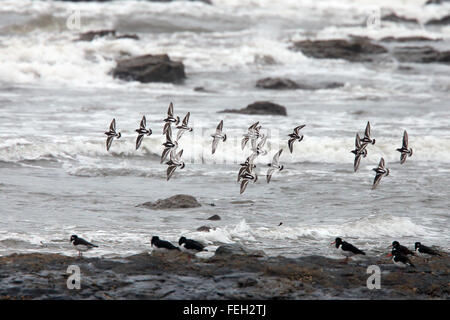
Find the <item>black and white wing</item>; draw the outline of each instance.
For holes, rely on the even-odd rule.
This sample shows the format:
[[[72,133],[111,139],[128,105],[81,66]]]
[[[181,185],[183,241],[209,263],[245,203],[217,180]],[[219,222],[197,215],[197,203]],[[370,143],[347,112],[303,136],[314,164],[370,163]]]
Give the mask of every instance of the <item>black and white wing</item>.
[[[355,143],[355,147],[357,150],[361,148],[361,140],[358,133],[356,134]]]
[[[217,148],[218,144],[220,140],[219,138],[215,137],[214,136],[212,143],[212,154],[214,154]]]
[[[406,160],[407,156],[407,154],[405,153],[401,153],[400,158],[400,164],[404,164]]]
[[[371,130],[370,123],[369,120],[366,126],[365,133],[365,137],[369,139],[370,139],[371,134]]]
[[[274,168],[270,167],[267,172],[266,176],[267,180],[267,183],[269,183],[271,179],[271,177],[273,173],[275,170]]]
[[[278,167],[279,163],[279,158],[283,150],[284,149],[280,149],[274,156],[272,162],[273,165],[277,165]]]
[[[167,157],[172,149],[170,148],[165,148],[162,153],[160,163],[163,163],[164,161]]]
[[[223,120],[221,120],[216,129],[216,134],[221,134],[223,129]]]
[[[140,123],[140,127],[141,129],[145,129],[146,127],[146,118],[144,115]]]
[[[137,151],[140,146],[144,137],[144,135],[143,134],[139,134],[137,137],[136,142],[136,149]]]
[[[168,109],[168,117],[173,117],[173,103],[171,102]]]
[[[256,147],[260,150],[263,148],[267,140],[267,136],[264,136],[258,144],[258,147]]]
[[[164,125],[163,130],[163,134],[166,134],[168,130],[171,130],[171,124],[170,122],[166,122]]]
[[[381,179],[383,176],[383,174],[381,173],[377,173],[374,180],[373,184],[372,189],[375,189],[378,185],[380,183]]]
[[[383,169],[385,169],[385,161],[383,157],[380,159],[380,161],[378,167],[378,168]]]
[[[402,148],[407,149],[408,147],[408,134],[406,130],[405,129],[403,137]]]
[[[108,136],[106,142],[107,151],[109,151],[110,148],[113,140],[114,138],[114,136]]]
[[[305,125],[301,125],[299,126],[298,126],[295,128],[294,129],[295,134],[299,136],[300,135],[299,132],[304,126],[305,128]]]
[[[110,131],[115,132],[116,132],[116,122],[114,117],[110,125]]]
[[[354,171],[355,173],[358,169],[360,164],[361,158],[362,155],[358,153],[355,155],[354,166]]]
[[[249,139],[248,137],[244,137],[241,142],[241,147],[243,151]]]
[[[190,112],[188,112],[184,118],[182,122],[183,127],[184,126],[188,126],[189,118],[190,116]]]
[[[240,194],[242,194],[245,190],[249,182],[250,181],[245,179],[243,180],[242,181],[240,187]]]
[[[167,169],[167,182],[170,179],[177,167],[178,166],[173,165],[169,165]]]
[[[293,145],[295,141],[295,138],[290,138],[288,141],[288,146],[291,154],[293,151]]]

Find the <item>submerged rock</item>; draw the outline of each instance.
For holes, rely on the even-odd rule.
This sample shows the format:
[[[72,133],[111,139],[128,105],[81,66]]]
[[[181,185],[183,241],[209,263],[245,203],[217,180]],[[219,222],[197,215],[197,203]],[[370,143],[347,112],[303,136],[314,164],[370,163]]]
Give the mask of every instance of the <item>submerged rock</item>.
[[[426,25],[449,25],[450,23],[450,15],[447,15],[443,17],[442,18],[429,20],[430,21],[426,22]]]
[[[166,199],[160,199],[155,202],[147,202],[140,205],[147,208],[155,210],[164,209],[171,209],[190,208],[194,208],[202,206],[196,199],[195,197],[189,195],[179,194]]]
[[[131,38],[129,39],[139,40],[139,37],[135,34],[128,34],[117,36],[115,30],[98,30],[96,31],[91,31],[83,33],[82,32],[77,40],[78,41],[92,41],[97,38],[102,37],[106,37],[114,39]]]
[[[216,221],[221,220],[221,217],[218,215],[214,215],[206,219],[209,220]]]
[[[269,77],[267,78],[261,79],[257,81],[256,86],[257,87],[265,89],[295,89],[312,90],[327,89],[331,89],[341,87],[345,85],[343,83],[333,82],[327,82],[315,84],[308,84],[302,83],[300,84],[292,80],[285,78],[273,78]]]
[[[186,78],[184,70],[184,66],[182,62],[172,61],[167,54],[157,55],[151,55],[149,54],[118,61],[116,66],[112,71],[113,77],[122,79],[128,81],[139,81],[144,83],[153,82],[166,82],[177,83],[181,82]]]
[[[261,257],[265,256],[265,255],[264,251],[260,250],[252,250],[244,247],[238,244],[225,244],[227,245],[222,245],[217,248],[215,252],[215,257],[221,257],[235,255],[254,257]]]
[[[381,19],[381,21],[389,21],[399,23],[410,23],[419,24],[419,22],[417,19],[413,18],[409,18],[401,16],[398,15],[394,13],[390,13],[390,14],[382,16]]]
[[[355,62],[364,62],[373,60],[372,56],[379,54],[386,53],[387,51],[383,46],[372,43],[368,38],[362,37],[354,37],[349,40],[340,39],[322,40],[307,40],[294,42],[292,47],[290,49],[297,51],[301,51],[305,56],[323,59],[342,59]]]
[[[447,64],[450,63],[450,51],[439,51],[429,46],[419,47],[414,47],[406,46],[404,47],[399,47],[395,48],[393,53],[395,57],[399,62],[416,63],[443,63]]]
[[[254,115],[280,115],[285,116],[287,115],[286,108],[283,106],[273,103],[269,101],[258,101],[249,105],[245,108],[237,110],[238,109],[229,109],[218,112],[223,113],[236,113]]]

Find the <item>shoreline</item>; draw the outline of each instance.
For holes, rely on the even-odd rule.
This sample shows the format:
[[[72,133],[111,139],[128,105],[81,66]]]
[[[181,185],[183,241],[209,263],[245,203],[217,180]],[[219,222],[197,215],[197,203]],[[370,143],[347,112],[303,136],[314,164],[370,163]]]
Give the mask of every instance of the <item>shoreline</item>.
[[[450,299],[450,260],[447,254],[441,257],[433,258],[426,262],[420,258],[412,258],[417,269],[409,268],[400,271],[390,260],[377,257],[366,257],[343,264],[342,261],[321,256],[305,256],[297,258],[288,258],[280,256],[267,257],[260,251],[250,251],[238,246],[229,246],[225,250],[217,251],[211,258],[201,259],[187,253],[179,252],[146,252],[121,258],[82,258],[53,254],[32,253],[24,254],[16,254],[0,257],[0,299],[47,299],[51,300],[94,299],[128,299],[223,300],[234,299],[238,300],[319,299]],[[371,265],[379,266],[381,271],[380,280],[380,289],[367,289],[367,280],[372,274],[366,270]],[[71,273],[67,273],[67,268],[72,265],[80,267],[80,289],[67,289],[67,281]]]

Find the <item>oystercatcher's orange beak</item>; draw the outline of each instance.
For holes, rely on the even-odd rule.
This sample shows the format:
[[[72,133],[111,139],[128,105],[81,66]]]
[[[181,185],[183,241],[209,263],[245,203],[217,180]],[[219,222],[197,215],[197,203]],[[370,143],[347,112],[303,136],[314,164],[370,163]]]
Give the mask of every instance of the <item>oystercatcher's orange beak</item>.
[[[385,257],[391,257],[392,255],[392,253],[390,253]]]
[[[394,246],[393,245],[390,245],[386,248],[390,248]]]
[[[337,243],[336,242],[335,240],[334,242],[330,243],[330,245]]]

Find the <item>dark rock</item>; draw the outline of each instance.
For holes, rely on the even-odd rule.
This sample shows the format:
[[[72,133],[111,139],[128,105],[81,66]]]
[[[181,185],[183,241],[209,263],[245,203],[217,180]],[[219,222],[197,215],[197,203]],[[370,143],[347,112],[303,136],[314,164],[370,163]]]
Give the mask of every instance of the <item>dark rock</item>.
[[[237,110],[238,109],[228,109],[219,112],[221,113],[236,113],[254,115],[278,115],[287,116],[286,107],[267,101],[259,101],[249,105],[245,108]]]
[[[268,78],[261,79],[257,81],[256,86],[257,87],[265,89],[295,89],[312,90],[327,89],[331,89],[341,87],[345,85],[342,83],[334,82],[330,82],[320,83],[315,85],[311,84],[300,84],[289,79],[285,78],[272,78],[268,77]]]
[[[441,4],[445,2],[450,2],[450,0],[428,0],[425,4],[425,5],[436,4]]]
[[[153,82],[165,82],[178,83],[182,81],[186,78],[184,70],[184,66],[182,62],[177,62],[170,60],[169,56],[165,54],[161,55],[150,55],[150,54],[117,61],[117,66],[112,71],[114,77],[129,81],[139,81],[144,83]]]
[[[238,279],[238,286],[241,288],[249,287],[251,286],[255,286],[258,282],[255,278],[249,277],[245,277]]]
[[[449,25],[450,23],[450,14],[439,19],[433,19],[426,22],[426,25]]]
[[[389,21],[399,23],[410,23],[419,24],[418,20],[414,18],[408,18],[400,16],[394,13],[390,13],[390,14],[382,16],[381,19],[383,21]]]
[[[433,48],[428,46],[422,47],[401,47],[395,48],[393,53],[395,57],[399,62],[416,63],[443,63],[447,64],[450,63],[450,51],[439,51]]]
[[[208,220],[217,221],[217,220],[221,220],[221,217],[218,215],[214,215],[206,219]]]
[[[97,31],[91,31],[80,34],[79,39],[78,37],[77,41],[92,41],[97,38],[102,37],[108,37],[114,39],[129,38],[137,40],[139,40],[138,36],[134,34],[128,34],[117,36],[115,30],[99,30]]]
[[[434,39],[426,37],[420,36],[400,37],[394,37],[390,36],[388,37],[382,38],[381,41],[386,42],[410,42],[429,41],[439,41],[442,39]]]
[[[212,228],[214,231],[214,228],[207,226],[202,226],[198,228],[197,227],[196,231],[203,232],[209,232]]]
[[[155,210],[164,209],[171,209],[190,208],[194,208],[202,206],[193,196],[187,195],[179,194],[166,199],[160,199],[155,202],[147,202],[140,205],[147,208]]]
[[[234,256],[235,255],[243,256],[256,257],[261,257],[265,256],[265,255],[264,251],[260,250],[254,250],[246,248],[238,244],[226,244],[220,246],[216,249],[214,257]]]
[[[349,40],[338,39],[326,40],[314,40],[316,41],[307,40],[294,42],[292,47],[290,49],[297,51],[301,51],[305,56],[321,59],[343,59],[355,62],[364,62],[373,60],[372,55],[386,53],[387,51],[384,47],[373,43],[368,38],[360,37],[354,37]]]

